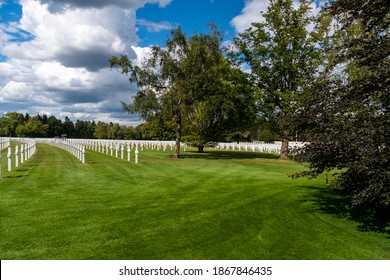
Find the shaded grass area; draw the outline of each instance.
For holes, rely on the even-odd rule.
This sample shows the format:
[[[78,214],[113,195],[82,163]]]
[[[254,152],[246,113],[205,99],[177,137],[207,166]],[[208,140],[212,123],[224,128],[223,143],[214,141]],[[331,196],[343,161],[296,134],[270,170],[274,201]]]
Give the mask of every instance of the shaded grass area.
[[[223,159],[227,160],[232,159],[279,159],[279,154],[264,153],[245,151],[219,150],[207,150],[206,152],[202,153],[195,152],[191,150],[189,150],[189,151],[183,154],[181,158],[189,158],[206,159],[219,160]]]
[[[336,215],[336,211],[326,211],[325,202],[329,193],[322,180],[292,179],[287,175],[303,170],[301,166],[291,162],[280,162],[275,156],[249,152],[213,151],[203,154],[184,152],[181,160],[170,159],[171,152],[141,151],[138,165],[112,157],[88,151],[84,165],[66,151],[40,144],[36,155],[21,167],[11,173],[3,172],[3,178],[0,182],[0,212],[1,224],[0,259],[390,259],[390,241],[388,234],[358,231],[356,224],[344,215]]]

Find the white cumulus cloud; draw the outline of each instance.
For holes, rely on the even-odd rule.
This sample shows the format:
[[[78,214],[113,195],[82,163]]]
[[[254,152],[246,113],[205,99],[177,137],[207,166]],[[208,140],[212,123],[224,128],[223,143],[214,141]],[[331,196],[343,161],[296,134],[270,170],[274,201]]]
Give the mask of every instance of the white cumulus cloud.
[[[79,118],[116,120],[126,123],[127,113],[122,110],[120,101],[129,102],[131,94],[137,91],[136,87],[128,82],[127,78],[116,71],[108,68],[108,59],[114,55],[127,54],[136,61],[138,56],[144,57],[149,49],[136,48],[137,52],[130,46],[136,46],[139,40],[136,27],[136,9],[142,7],[147,3],[154,3],[162,7],[168,5],[172,0],[116,0],[112,1],[94,0],[21,0],[22,14],[19,22],[0,23],[0,53],[5,59],[0,60],[0,113],[11,111],[27,112],[31,114],[42,113]]]
[[[231,20],[231,24],[236,30],[236,31],[240,33],[244,31],[250,27],[252,22],[263,22],[264,20],[263,15],[262,17],[261,12],[265,12],[267,10],[268,4],[268,0],[246,0],[245,5],[243,9],[239,15],[235,17]]]
[[[269,4],[269,0],[245,0],[245,5],[243,9],[240,14],[233,18],[230,23],[235,29],[237,33],[241,33],[250,27],[252,23],[257,22],[264,22],[264,18],[262,14],[266,12]],[[314,14],[318,14],[320,12],[321,8],[329,0],[315,0],[311,5],[312,11]],[[299,0],[294,0],[293,3],[295,8],[299,7]],[[315,27],[310,25],[309,29],[313,29]]]

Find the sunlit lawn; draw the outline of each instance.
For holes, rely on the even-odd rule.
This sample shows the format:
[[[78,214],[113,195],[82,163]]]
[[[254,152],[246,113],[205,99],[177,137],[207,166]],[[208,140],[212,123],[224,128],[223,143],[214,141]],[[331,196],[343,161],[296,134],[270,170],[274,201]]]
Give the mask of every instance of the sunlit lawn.
[[[170,158],[171,151],[145,151],[140,153],[140,161],[138,165],[106,155],[88,151],[84,165],[65,151],[39,143],[37,154],[22,166],[10,173],[6,171],[6,151],[3,151],[3,178],[0,182],[0,210],[1,222],[0,259],[390,259],[390,240],[387,234],[359,231],[356,223],[336,213],[342,208],[342,201],[325,187],[324,180],[291,179],[288,175],[303,169],[301,165],[291,162],[281,162],[271,155],[247,152],[228,152],[216,151],[200,154],[193,152],[183,152],[183,159],[175,160]]]

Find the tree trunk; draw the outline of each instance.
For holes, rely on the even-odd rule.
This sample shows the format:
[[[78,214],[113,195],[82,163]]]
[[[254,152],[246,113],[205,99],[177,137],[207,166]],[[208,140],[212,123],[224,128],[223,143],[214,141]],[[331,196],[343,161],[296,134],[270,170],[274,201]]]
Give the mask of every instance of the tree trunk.
[[[173,158],[179,159],[180,157],[180,153],[181,137],[182,125],[181,120],[181,116],[177,116],[176,119],[176,139],[175,148],[173,156]]]
[[[284,160],[288,160],[288,149],[289,143],[287,139],[283,139],[282,142],[280,154],[280,158],[278,159]]]
[[[203,153],[204,151],[204,145],[199,145],[197,146],[198,150],[198,153]]]

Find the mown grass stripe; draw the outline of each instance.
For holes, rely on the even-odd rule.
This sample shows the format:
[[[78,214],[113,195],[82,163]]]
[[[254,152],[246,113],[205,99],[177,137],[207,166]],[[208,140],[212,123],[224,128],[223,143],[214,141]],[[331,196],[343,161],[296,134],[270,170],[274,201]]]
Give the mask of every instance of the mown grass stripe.
[[[144,151],[140,154],[140,164],[89,151],[86,155],[86,163],[82,164],[68,152],[39,143],[37,153],[32,159],[0,181],[0,206],[1,226],[0,259],[390,259],[390,241],[385,234],[357,231],[357,224],[344,217],[339,217],[330,206],[337,206],[338,198],[331,195],[324,185],[324,180],[291,179],[288,175],[304,168],[292,162],[280,162],[275,157],[256,153],[215,151],[201,155],[190,152],[183,153],[183,160],[170,159],[171,151],[163,152]]]

